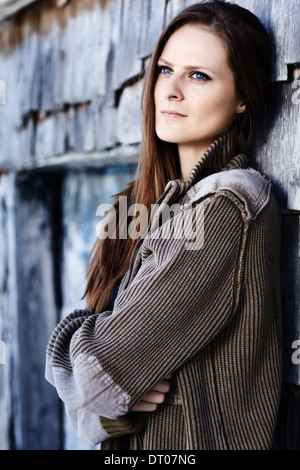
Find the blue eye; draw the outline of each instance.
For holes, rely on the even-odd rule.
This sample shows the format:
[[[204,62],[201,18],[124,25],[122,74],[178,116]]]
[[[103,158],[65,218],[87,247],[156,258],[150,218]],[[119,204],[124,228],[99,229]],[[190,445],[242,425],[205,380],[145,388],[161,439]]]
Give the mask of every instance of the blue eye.
[[[160,66],[158,67],[159,73],[159,74],[164,76],[167,75],[171,74],[172,72],[172,70],[167,66]]]
[[[212,79],[209,76],[202,72],[200,72],[196,71],[198,72],[193,72],[191,75],[192,78],[197,81],[207,81]]]

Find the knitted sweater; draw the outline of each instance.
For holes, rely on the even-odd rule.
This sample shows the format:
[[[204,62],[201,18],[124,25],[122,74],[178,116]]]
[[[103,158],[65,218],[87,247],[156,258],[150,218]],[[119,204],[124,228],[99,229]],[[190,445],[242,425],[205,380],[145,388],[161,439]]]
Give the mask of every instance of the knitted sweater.
[[[104,449],[122,449],[122,439],[113,437],[130,432],[130,448],[170,450],[181,449],[271,449],[278,409],[281,377],[281,334],[279,268],[280,236],[280,212],[270,190],[270,182],[256,171],[247,167],[247,156],[234,154],[233,134],[229,133],[214,142],[184,180],[170,181],[157,204],[159,208],[147,236],[141,238],[134,249],[129,269],[123,279],[112,311],[93,314],[87,310],[76,310],[58,324],[51,337],[47,348],[46,377],[56,388],[66,407],[66,411],[77,434],[93,444],[102,443]],[[149,390],[171,372],[173,388],[166,401],[156,412],[142,414],[130,412],[132,406]],[[175,202],[179,203],[177,212],[166,220],[162,215]],[[199,236],[195,245],[195,228]]]

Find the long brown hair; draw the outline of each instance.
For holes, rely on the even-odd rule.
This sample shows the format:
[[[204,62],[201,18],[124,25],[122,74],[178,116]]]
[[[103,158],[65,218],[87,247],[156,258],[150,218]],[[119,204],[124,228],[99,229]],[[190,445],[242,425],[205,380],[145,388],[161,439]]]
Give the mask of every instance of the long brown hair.
[[[157,62],[170,36],[181,27],[187,24],[199,24],[208,27],[222,38],[227,47],[229,64],[234,74],[237,95],[246,105],[245,113],[239,114],[234,124],[238,140],[245,142],[249,139],[254,123],[265,108],[269,80],[270,50],[268,34],[256,16],[247,10],[237,5],[216,0],[196,4],[185,9],[171,21],[162,34],[152,55],[146,76],[143,98],[143,135],[139,161],[135,180],[121,193],[115,196],[115,207],[117,218],[116,235],[102,240],[97,240],[90,255],[87,270],[87,284],[85,294],[88,308],[94,312],[99,312],[107,306],[112,290],[117,280],[127,271],[131,254],[137,239],[119,237],[120,230],[126,228],[132,219],[119,211],[119,196],[126,196],[128,206],[139,203],[147,207],[149,215],[152,206],[162,193],[168,180],[179,178],[180,172],[177,145],[160,141],[155,132],[155,118],[154,89],[157,77]]]

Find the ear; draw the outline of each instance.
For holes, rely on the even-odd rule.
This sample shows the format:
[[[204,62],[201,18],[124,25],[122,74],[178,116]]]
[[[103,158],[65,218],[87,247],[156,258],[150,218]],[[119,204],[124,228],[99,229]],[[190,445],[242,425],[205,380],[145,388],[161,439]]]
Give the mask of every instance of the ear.
[[[236,111],[237,115],[238,114],[244,113],[246,109],[246,104],[243,102],[239,102],[241,103],[238,103]]]

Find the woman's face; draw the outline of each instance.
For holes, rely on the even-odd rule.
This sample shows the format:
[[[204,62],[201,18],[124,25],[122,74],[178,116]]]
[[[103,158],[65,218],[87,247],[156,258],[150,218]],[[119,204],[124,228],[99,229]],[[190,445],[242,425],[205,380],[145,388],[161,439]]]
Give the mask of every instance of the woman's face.
[[[156,123],[156,132],[159,138],[164,141],[178,144],[179,156],[186,148],[199,154],[199,150],[204,152],[217,137],[227,131],[238,113],[244,112],[245,107],[236,95],[234,75],[228,64],[226,46],[220,37],[203,25],[184,25],[171,36],[162,52],[157,64],[159,73],[154,92]]]

